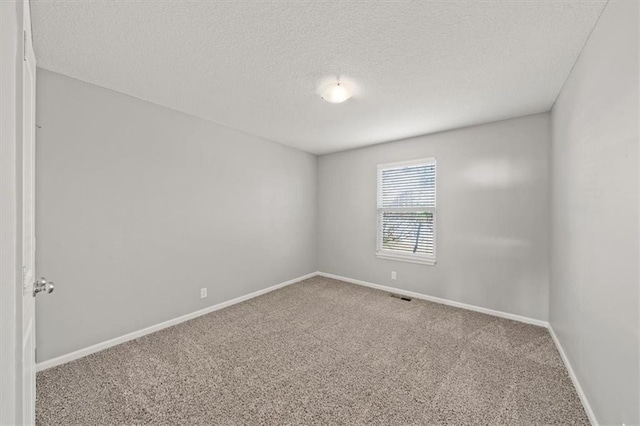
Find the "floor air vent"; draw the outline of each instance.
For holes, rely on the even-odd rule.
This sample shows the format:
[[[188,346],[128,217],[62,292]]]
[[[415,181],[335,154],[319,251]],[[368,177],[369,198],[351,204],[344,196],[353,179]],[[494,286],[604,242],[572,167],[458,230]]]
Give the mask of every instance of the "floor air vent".
[[[405,296],[397,294],[391,293],[390,292],[390,296],[396,298],[400,299],[404,301],[412,301],[412,298]]]

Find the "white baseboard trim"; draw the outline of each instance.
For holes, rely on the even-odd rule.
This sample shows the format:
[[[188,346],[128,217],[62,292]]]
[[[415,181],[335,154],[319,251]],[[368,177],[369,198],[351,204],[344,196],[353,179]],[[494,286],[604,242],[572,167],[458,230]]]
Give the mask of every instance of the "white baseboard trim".
[[[118,337],[61,356],[37,363],[36,370],[40,371],[63,364],[103,350],[116,345],[135,339],[189,320],[262,295],[312,277],[316,276],[318,272],[313,272],[306,275],[292,279],[252,293],[229,300],[158,324]]]
[[[550,323],[548,329],[559,353],[567,370],[580,399],[587,415],[590,421],[593,426],[598,426],[599,424],[595,415],[582,388],[565,352],[558,339]]]
[[[464,303],[414,292],[368,282],[332,274],[322,272],[318,272],[318,275],[376,289],[394,293],[413,298],[425,300],[441,304],[478,312],[494,316],[548,328],[548,322],[532,318],[522,316]]]

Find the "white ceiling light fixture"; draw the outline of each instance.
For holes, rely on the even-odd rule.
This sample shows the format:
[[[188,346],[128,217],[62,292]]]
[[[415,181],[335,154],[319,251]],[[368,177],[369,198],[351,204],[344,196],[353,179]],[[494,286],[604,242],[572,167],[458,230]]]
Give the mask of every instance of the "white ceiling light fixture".
[[[349,86],[343,82],[329,82],[321,86],[319,90],[320,96],[326,101],[332,103],[340,103],[344,102],[352,97],[352,92]]]

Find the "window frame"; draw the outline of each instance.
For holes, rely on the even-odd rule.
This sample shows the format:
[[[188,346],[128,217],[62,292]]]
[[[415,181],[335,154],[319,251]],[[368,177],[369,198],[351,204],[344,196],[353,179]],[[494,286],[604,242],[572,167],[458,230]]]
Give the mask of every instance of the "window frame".
[[[434,266],[436,262],[437,194],[437,184],[438,180],[437,175],[438,170],[435,157],[429,157],[406,161],[381,164],[377,165],[377,221],[376,244],[376,257],[381,259],[401,261],[429,265]],[[382,207],[382,171],[421,165],[433,165],[435,168],[435,183],[434,187],[435,201],[435,207],[420,207],[388,208]],[[393,250],[383,249],[382,244],[383,237],[382,232],[382,219],[385,212],[421,212],[431,213],[433,218],[433,255],[418,254],[402,252]]]

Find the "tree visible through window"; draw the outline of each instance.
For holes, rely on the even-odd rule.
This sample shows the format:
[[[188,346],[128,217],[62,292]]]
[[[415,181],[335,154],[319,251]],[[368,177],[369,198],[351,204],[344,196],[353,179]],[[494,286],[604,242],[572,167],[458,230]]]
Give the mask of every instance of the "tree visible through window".
[[[435,159],[424,159],[409,162],[388,164],[378,166],[378,242],[377,253],[379,257],[433,264],[435,259],[436,169]]]

